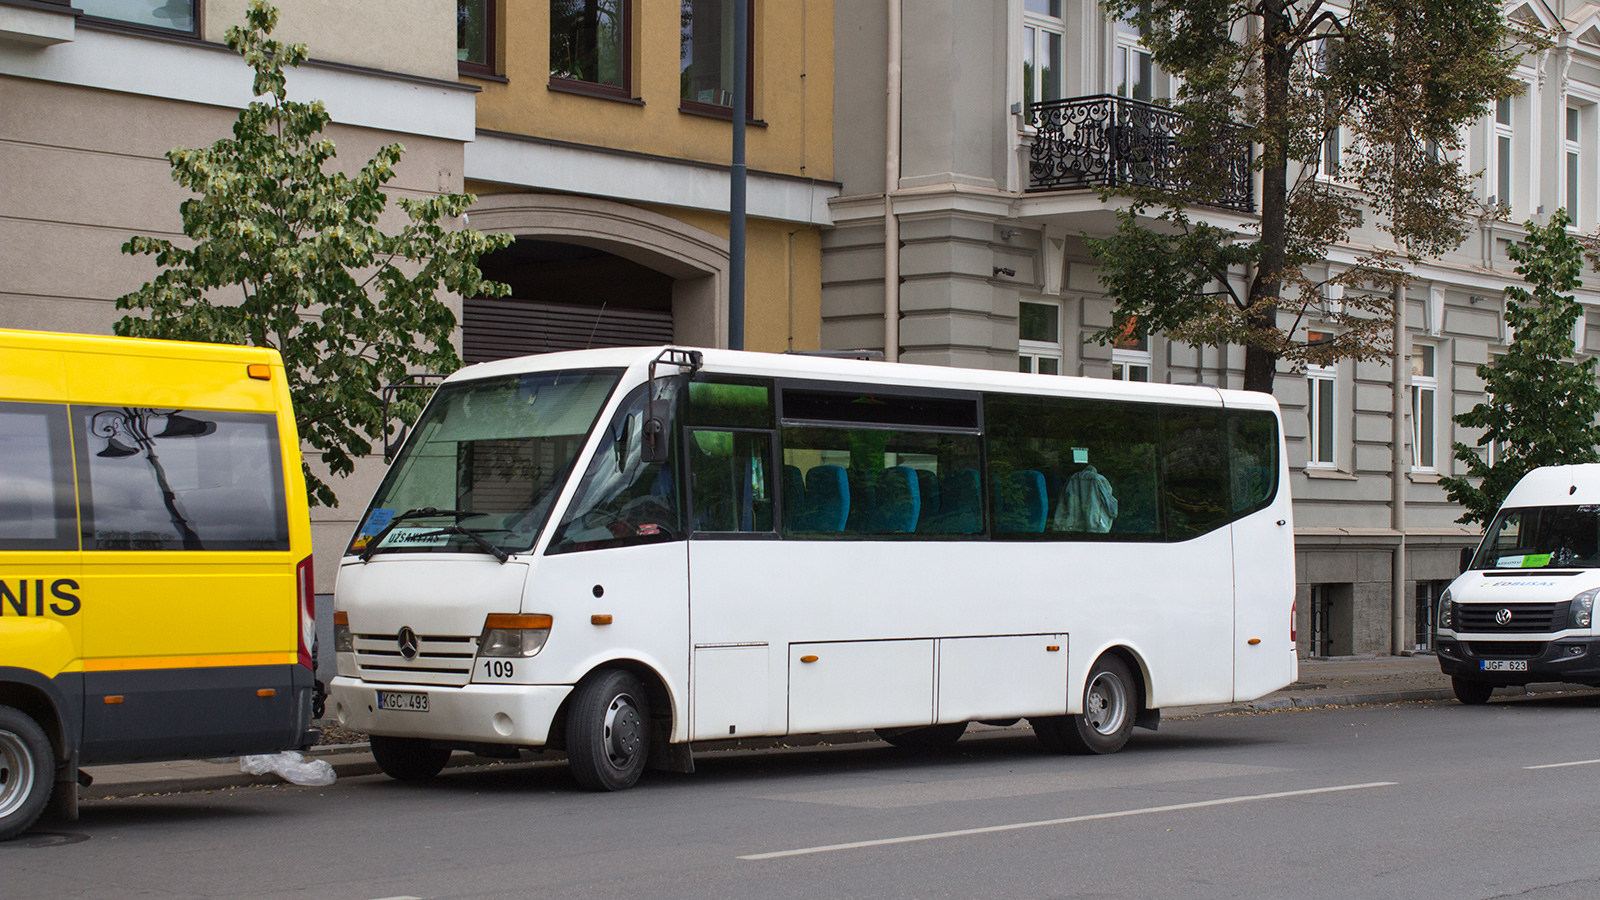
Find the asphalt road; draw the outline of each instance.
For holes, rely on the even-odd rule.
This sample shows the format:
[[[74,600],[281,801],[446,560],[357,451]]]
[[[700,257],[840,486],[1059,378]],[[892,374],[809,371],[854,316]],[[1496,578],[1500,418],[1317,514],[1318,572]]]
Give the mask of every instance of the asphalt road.
[[[1096,758],[1046,756],[1026,731],[968,736],[949,754],[921,758],[881,745],[731,753],[701,759],[695,775],[650,775],[633,791],[599,796],[576,791],[561,764],[513,764],[454,771],[421,786],[375,776],[346,779],[329,788],[258,788],[93,801],[69,832],[35,833],[0,847],[0,899],[188,897],[291,898],[808,898],[856,897],[1499,898],[1562,900],[1600,897],[1600,695],[1498,701],[1476,709],[1445,702],[1207,716],[1164,722],[1159,733],[1140,731],[1122,754]]]

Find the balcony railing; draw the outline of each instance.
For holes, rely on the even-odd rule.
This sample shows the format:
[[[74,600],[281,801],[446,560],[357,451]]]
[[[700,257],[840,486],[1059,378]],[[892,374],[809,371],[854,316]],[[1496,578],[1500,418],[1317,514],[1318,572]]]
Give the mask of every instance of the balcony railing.
[[[1240,134],[1227,136],[1196,158],[1221,167],[1220,178],[1221,189],[1215,196],[1197,197],[1196,179],[1186,174],[1185,157],[1192,153],[1181,145],[1187,121],[1167,107],[1110,95],[1035,103],[1028,109],[1028,122],[1038,131],[1031,149],[1029,192],[1098,188],[1143,187],[1209,206],[1253,213],[1252,145]]]

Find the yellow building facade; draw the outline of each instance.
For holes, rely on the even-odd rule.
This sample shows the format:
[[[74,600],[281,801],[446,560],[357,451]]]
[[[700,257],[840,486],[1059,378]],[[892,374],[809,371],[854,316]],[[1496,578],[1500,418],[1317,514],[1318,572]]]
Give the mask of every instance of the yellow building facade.
[[[486,274],[513,286],[508,299],[466,301],[463,318],[463,354],[468,361],[575,347],[666,341],[703,346],[728,346],[729,198],[732,133],[732,0],[460,0],[459,9],[460,82],[478,87],[475,139],[465,147],[465,184],[480,199],[468,216],[474,229],[515,234],[516,244],[483,260]],[[831,223],[828,200],[840,192],[833,178],[833,0],[750,0],[747,132],[746,349],[772,351],[816,349],[819,345],[821,230]]]

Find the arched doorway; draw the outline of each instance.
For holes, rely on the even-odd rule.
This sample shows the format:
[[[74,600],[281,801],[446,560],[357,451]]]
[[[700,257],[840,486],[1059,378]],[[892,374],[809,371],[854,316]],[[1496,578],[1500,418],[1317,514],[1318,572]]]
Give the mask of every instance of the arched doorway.
[[[674,341],[672,305],[673,277],[602,249],[552,240],[519,237],[511,246],[484,256],[479,264],[486,278],[510,285],[511,293],[505,298],[468,298],[463,305],[463,360],[469,364],[522,355],[593,347],[657,345]]]

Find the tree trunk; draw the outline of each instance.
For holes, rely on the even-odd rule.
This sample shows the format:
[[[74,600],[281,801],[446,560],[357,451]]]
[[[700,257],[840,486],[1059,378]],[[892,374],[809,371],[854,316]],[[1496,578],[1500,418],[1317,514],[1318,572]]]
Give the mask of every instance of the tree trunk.
[[[1288,42],[1292,25],[1282,4],[1265,3],[1261,6],[1263,26],[1263,141],[1261,215],[1261,252],[1248,297],[1247,322],[1252,332],[1276,329],[1277,305],[1281,290],[1287,232],[1288,179],[1287,174],[1289,132],[1288,113],[1289,78],[1294,54]],[[1246,345],[1245,389],[1272,394],[1277,358],[1277,353],[1251,343]]]

